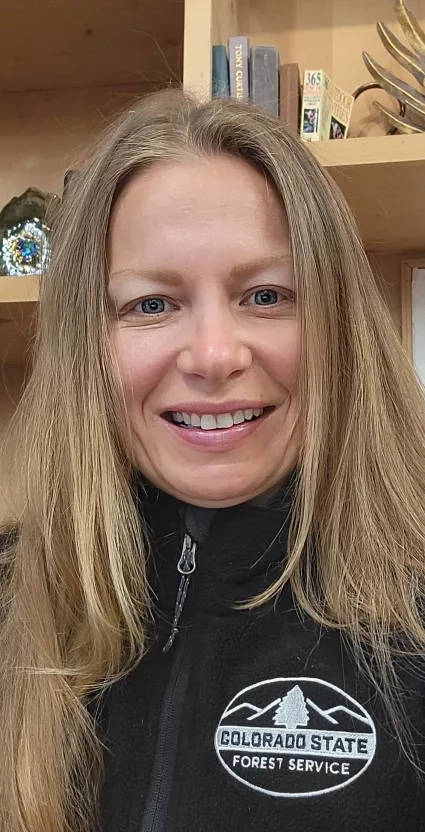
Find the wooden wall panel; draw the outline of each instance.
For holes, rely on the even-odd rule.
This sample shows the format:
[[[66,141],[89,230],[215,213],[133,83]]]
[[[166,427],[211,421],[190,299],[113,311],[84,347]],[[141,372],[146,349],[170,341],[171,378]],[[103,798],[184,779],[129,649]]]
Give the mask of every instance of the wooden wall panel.
[[[35,186],[43,190],[62,193],[63,175],[66,169],[78,165],[86,152],[90,142],[113,118],[117,113],[129,106],[147,89],[141,85],[107,87],[6,94],[0,95],[1,126],[0,137],[0,209],[11,198],[21,193],[29,186]]]

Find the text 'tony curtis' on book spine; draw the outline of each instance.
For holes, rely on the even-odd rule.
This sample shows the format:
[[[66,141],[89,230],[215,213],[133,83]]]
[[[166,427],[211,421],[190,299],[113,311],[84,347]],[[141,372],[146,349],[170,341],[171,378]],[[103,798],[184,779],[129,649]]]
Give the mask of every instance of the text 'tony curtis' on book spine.
[[[250,49],[249,73],[250,93],[251,100],[255,103],[259,105],[273,116],[278,117],[279,113],[279,54],[277,48],[270,46],[255,46]]]
[[[230,96],[240,100],[249,101],[249,96],[248,57],[249,53],[249,45],[248,38],[244,36],[238,37],[231,37],[228,42],[230,85]]]

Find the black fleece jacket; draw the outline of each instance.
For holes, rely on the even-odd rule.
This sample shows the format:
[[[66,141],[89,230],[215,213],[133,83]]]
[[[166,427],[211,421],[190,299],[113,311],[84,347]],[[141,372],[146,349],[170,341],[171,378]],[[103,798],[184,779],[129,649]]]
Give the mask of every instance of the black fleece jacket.
[[[166,494],[150,488],[145,507],[153,541],[151,583],[156,597],[150,649],[130,676],[112,686],[104,697],[99,726],[105,745],[105,776],[100,799],[100,832],[290,832],[418,832],[425,829],[425,785],[395,739],[380,700],[356,668],[337,631],[326,631],[296,612],[289,586],[275,601],[250,611],[235,609],[235,604],[265,590],[281,570],[290,517],[290,500],[261,507],[246,504],[216,511],[188,508]],[[410,677],[404,674],[406,704],[413,727],[412,736],[420,764],[425,767],[424,725],[425,680],[419,665]],[[173,643],[167,651],[179,587],[184,596],[187,586],[176,566],[193,569],[193,542],[197,542],[194,568]],[[186,556],[180,559],[186,533]]]

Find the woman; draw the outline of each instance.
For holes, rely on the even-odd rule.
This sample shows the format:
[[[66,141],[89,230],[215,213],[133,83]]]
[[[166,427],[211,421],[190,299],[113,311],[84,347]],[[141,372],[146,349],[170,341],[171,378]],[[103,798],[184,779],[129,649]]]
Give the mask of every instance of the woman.
[[[4,556],[1,642],[0,830],[6,832],[59,832],[98,829],[102,832],[186,832],[190,830],[378,830],[423,829],[424,704],[422,603],[425,572],[425,410],[421,390],[377,290],[354,224],[341,194],[302,143],[263,111],[234,101],[195,102],[177,91],[147,96],[102,138],[87,169],[66,196],[54,246],[53,266],[43,284],[33,373],[16,417],[23,449],[24,510],[10,533]]]

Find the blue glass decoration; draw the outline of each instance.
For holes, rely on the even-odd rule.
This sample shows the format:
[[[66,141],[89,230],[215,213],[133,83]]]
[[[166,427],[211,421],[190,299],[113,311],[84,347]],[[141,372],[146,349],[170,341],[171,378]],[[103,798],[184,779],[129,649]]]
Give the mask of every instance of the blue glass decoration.
[[[42,274],[49,267],[51,252],[50,238],[51,220],[54,215],[54,210],[60,202],[60,198],[53,194],[44,193],[34,188],[30,188],[20,196],[12,199],[0,213],[0,274],[8,276],[17,276],[35,274]]]
[[[49,229],[35,217],[34,219],[22,222],[8,230],[2,239],[1,248],[1,259],[5,274],[11,276],[31,274],[42,274],[49,265],[50,257],[50,247],[48,235]]]

